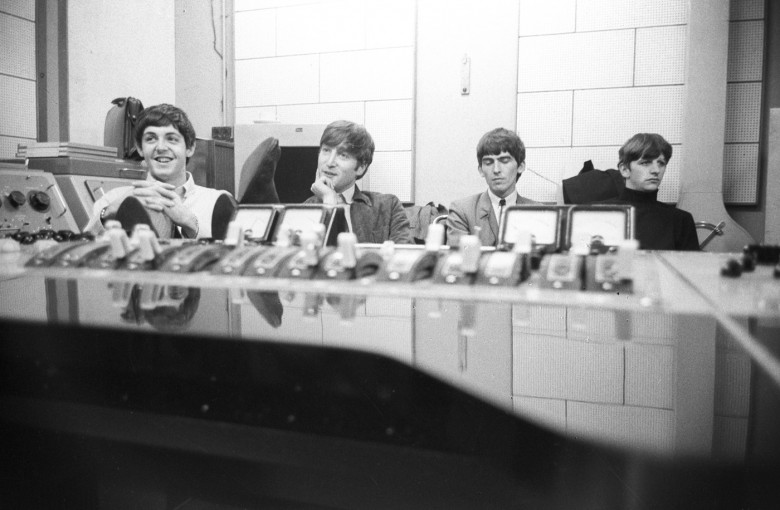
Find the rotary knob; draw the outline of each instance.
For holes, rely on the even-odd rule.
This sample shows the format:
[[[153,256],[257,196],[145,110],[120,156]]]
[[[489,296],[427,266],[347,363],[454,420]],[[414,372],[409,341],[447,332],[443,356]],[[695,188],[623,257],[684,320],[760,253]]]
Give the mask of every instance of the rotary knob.
[[[10,203],[16,208],[20,207],[26,203],[26,197],[22,192],[17,190],[18,191],[12,191],[8,196]]]
[[[41,191],[33,191],[28,194],[29,201],[32,208],[40,212],[44,212],[48,210],[50,206],[51,200],[50,196],[46,193]]]

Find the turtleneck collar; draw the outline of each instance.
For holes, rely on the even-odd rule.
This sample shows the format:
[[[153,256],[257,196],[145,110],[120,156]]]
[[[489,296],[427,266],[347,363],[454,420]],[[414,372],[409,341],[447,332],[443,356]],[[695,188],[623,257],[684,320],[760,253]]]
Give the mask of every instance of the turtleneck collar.
[[[628,188],[624,188],[620,195],[620,199],[630,202],[635,202],[646,203],[657,202],[657,198],[658,190],[649,192],[634,190]]]

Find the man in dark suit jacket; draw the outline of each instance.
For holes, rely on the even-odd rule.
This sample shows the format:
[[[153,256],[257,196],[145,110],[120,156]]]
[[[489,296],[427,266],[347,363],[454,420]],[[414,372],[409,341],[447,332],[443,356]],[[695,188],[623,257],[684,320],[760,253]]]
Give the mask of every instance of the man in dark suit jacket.
[[[360,190],[355,182],[363,177],[372,161],[375,146],[372,137],[363,126],[347,121],[334,121],[327,126],[321,138],[317,172],[315,180],[311,187],[314,196],[307,199],[304,203],[348,204],[348,221],[351,229],[360,243],[381,243],[387,240],[407,244],[412,242],[408,218],[399,199],[394,195]]]
[[[477,194],[454,201],[450,206],[447,221],[447,243],[452,246],[457,246],[461,235],[467,234],[478,235],[483,246],[496,246],[499,235],[499,221],[505,206],[517,204],[532,204],[537,203],[517,194],[516,184],[525,168],[525,148],[523,142],[515,132],[502,128],[496,128],[483,135],[477,146],[478,171],[488,184],[488,190]]]

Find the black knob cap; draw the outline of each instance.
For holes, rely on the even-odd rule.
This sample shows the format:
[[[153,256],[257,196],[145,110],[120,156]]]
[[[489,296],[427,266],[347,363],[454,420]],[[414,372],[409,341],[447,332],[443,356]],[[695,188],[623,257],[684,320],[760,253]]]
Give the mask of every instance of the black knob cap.
[[[23,245],[28,245],[33,244],[36,240],[35,236],[33,234],[29,233],[24,233],[20,238],[18,241]]]
[[[744,272],[753,272],[756,268],[756,257],[754,253],[746,253],[742,255],[741,260]]]
[[[743,269],[742,265],[739,260],[733,258],[729,258],[726,262],[721,268],[721,275],[728,277],[737,277],[741,276]]]
[[[13,206],[18,208],[26,203],[26,197],[22,192],[17,190],[18,191],[12,191],[8,196],[10,202]]]
[[[35,237],[37,240],[52,239],[53,239],[56,234],[53,230],[49,229],[42,229],[35,233]]]
[[[51,200],[50,196],[46,193],[41,191],[34,191],[29,193],[28,197],[31,205],[34,209],[40,212],[44,212],[48,210],[50,206]]]
[[[82,232],[84,233],[74,234],[71,240],[82,240],[93,241],[95,240],[95,236],[93,233],[89,232]]]
[[[54,240],[59,242],[68,241],[72,240],[75,235],[74,232],[67,230],[59,230],[53,237]]]

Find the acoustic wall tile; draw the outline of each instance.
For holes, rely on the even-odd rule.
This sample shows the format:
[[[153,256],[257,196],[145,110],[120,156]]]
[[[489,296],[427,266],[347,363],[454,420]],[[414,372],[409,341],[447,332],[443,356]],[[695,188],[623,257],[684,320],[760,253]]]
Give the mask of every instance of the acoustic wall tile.
[[[235,109],[235,124],[251,124],[260,121],[273,121],[277,120],[277,106],[268,106],[266,107],[240,107]]]
[[[4,49],[0,54],[0,74],[6,74],[32,80],[36,79],[35,44],[35,26],[34,22],[21,19],[0,13],[0,48]]]
[[[526,93],[518,94],[517,101],[517,132],[527,147],[566,146],[571,145],[571,128],[573,91],[562,91],[560,92]]]
[[[562,178],[567,178],[578,174],[583,167],[585,162],[589,160],[593,163],[595,169],[603,170],[610,169],[616,169],[618,161],[618,152],[621,145],[614,145],[610,146],[595,146],[573,147],[568,156],[567,169]]]
[[[758,81],[762,80],[764,33],[764,21],[744,21],[742,22],[730,22],[729,27],[728,60],[728,71],[727,78],[729,82],[752,81]]]
[[[609,340],[619,338],[643,343],[663,345],[673,345],[678,338],[681,321],[678,317],[658,313],[642,312],[629,312],[617,310],[595,310],[587,308],[569,307],[567,311],[567,337],[573,339]]]
[[[634,86],[684,84],[685,75],[687,46],[687,26],[669,26],[638,29],[636,33],[635,67]]]
[[[250,302],[240,306],[240,324],[242,336],[249,338],[267,339],[270,341],[303,343],[317,345],[322,345],[322,322],[319,314],[311,317],[303,315],[301,308],[284,304],[284,310],[281,320],[281,324],[277,327],[273,327],[258,310]]]
[[[289,7],[295,5],[316,3],[323,0],[234,0],[234,9],[236,12],[249,10],[266,9],[276,7]]]
[[[14,159],[19,144],[23,144],[27,145],[36,141],[34,138],[29,138],[31,139],[0,135],[0,159]]]
[[[325,314],[322,317],[323,339],[324,345],[359,350],[372,353],[383,354],[402,361],[408,364],[412,364],[412,323],[410,318],[376,317],[357,317],[346,322],[337,315]]]
[[[35,20],[35,0],[4,0],[0,6],[0,13],[6,13],[33,21]]]
[[[234,42],[236,59],[267,57],[276,55],[276,11],[271,9],[236,12],[234,20]]]
[[[364,188],[372,191],[394,194],[402,201],[411,201],[411,185],[413,181],[412,170],[412,158],[411,151],[397,151],[395,152],[375,152],[372,164],[369,169],[367,177],[370,177],[370,187]]]
[[[576,23],[577,31],[605,30],[666,25],[686,24],[688,20],[688,2],[684,0],[594,0],[577,3],[577,16]]]
[[[674,404],[676,381],[675,375],[676,371],[674,348],[666,346],[638,344],[632,342],[625,345],[625,404],[634,406],[672,409]]]
[[[519,396],[513,396],[512,399],[515,414],[557,431],[565,432],[566,428],[566,401],[557,399],[547,399]]]
[[[8,319],[42,322],[48,322],[46,279],[41,276],[30,276],[22,278],[4,278],[0,283],[4,296],[14,296],[14,299],[8,299],[3,301],[3,318]]]
[[[513,331],[515,335],[532,334],[557,336],[563,338],[566,334],[566,317],[567,311],[566,307],[541,305],[515,304],[512,309],[512,315]]]
[[[411,318],[414,303],[412,299],[398,298],[368,297],[365,301],[366,314],[369,316],[382,317]]]
[[[319,57],[315,55],[305,56],[283,57],[239,61],[235,62],[236,84],[236,106],[266,106],[284,104],[314,103],[319,101]]]
[[[410,99],[413,95],[414,53],[412,48],[385,49],[325,54],[321,55],[320,65],[321,101],[326,102],[369,100]]]
[[[365,3],[357,0],[350,1],[333,1],[277,8],[277,55],[289,55],[358,50],[365,48]]]
[[[614,31],[523,37],[519,38],[518,69],[518,92],[545,91],[590,88],[631,86],[633,81],[634,37],[634,30]]]
[[[560,182],[549,178],[533,171],[526,171],[523,175],[522,179],[522,184],[518,185],[518,191],[525,197],[538,202],[549,203],[554,203],[558,202],[562,192]]]
[[[730,5],[730,21],[752,19],[763,19],[765,15],[764,12],[764,0],[731,0]]]
[[[383,151],[412,150],[412,144],[413,106],[412,99],[406,100],[382,101],[369,101],[365,105],[366,126],[370,126],[369,130],[376,145],[376,150]]]
[[[544,201],[530,196],[535,195],[548,196],[552,192],[551,188],[560,186],[565,173],[570,165],[570,154],[572,149],[568,147],[558,148],[526,148],[526,171],[522,174],[517,186],[518,192],[522,195],[538,201]]]
[[[537,335],[513,335],[513,395],[595,402],[623,404],[624,366],[623,343],[590,343]]]
[[[752,144],[725,144],[724,153],[723,189],[725,204],[756,204],[758,185],[759,143]]]
[[[735,465],[744,462],[747,444],[748,430],[748,419],[731,417],[715,416],[713,422],[713,434],[712,457],[714,461],[728,463]]]
[[[574,438],[593,438],[602,440],[611,445],[668,455],[674,451],[675,427],[675,413],[669,410],[627,406],[594,404],[583,402],[567,402],[567,433]]]
[[[731,83],[727,84],[726,130],[725,139],[726,143],[741,143],[758,142],[760,133],[761,93],[762,84],[757,82],[749,83]]]
[[[576,0],[549,0],[542,2],[535,0],[520,0],[519,7],[519,36],[574,32],[575,26]]]
[[[348,120],[360,124],[364,124],[364,102],[348,102],[346,103],[320,103],[297,105],[285,105],[277,107],[278,113],[278,120],[283,123],[322,124],[326,125],[336,120]]]
[[[459,340],[459,321],[467,304],[453,301],[416,299],[414,303],[414,367],[432,375],[442,377],[455,385],[469,388],[469,392],[482,399],[508,410],[512,409],[511,387],[512,381],[511,371],[512,367],[510,333],[510,305],[497,306],[493,303],[477,303],[473,314],[476,319],[474,326],[475,334],[467,339]]]
[[[4,75],[0,75],[0,90],[3,91],[0,95],[0,135],[37,139],[36,114],[36,82]]]
[[[743,347],[736,341],[732,335],[721,327],[719,326],[715,329],[716,337],[716,348],[718,352],[722,350],[741,353],[745,352]],[[736,317],[734,319],[737,324],[746,330],[751,328],[749,319]]]
[[[751,361],[749,357],[741,353],[731,352],[721,350],[717,352],[715,380],[715,414],[725,416],[747,418],[749,413],[751,380]]]
[[[657,87],[641,87],[593,90],[578,90],[574,91],[573,145],[621,145],[636,132],[653,132],[662,134],[666,140],[673,144],[681,142],[684,86],[659,86]]]
[[[416,2],[412,0],[376,0],[366,7],[365,19],[366,33],[366,49],[389,47],[410,46],[415,45],[415,14]]]
[[[569,307],[567,314],[567,338],[588,341],[612,341],[616,336],[618,326],[618,322],[624,320],[624,315],[614,310],[604,310],[574,307]]]

